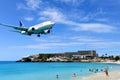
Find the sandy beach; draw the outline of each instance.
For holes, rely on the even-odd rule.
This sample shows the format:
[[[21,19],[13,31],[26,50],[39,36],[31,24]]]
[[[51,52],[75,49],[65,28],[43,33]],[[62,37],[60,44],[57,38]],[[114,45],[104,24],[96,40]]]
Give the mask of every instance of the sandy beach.
[[[120,64],[120,61],[112,62],[114,61],[107,61],[105,62],[101,62],[103,63],[107,63],[116,64]]]
[[[82,78],[82,80],[120,80],[120,70],[116,71],[109,72],[109,76],[106,76],[104,72],[98,73],[95,74],[87,77]]]

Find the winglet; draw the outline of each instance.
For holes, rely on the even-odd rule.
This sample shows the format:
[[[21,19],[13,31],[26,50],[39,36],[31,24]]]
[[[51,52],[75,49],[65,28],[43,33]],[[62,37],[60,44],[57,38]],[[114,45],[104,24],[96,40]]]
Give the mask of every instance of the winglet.
[[[20,25],[20,27],[24,27],[24,26],[21,21],[19,21]]]

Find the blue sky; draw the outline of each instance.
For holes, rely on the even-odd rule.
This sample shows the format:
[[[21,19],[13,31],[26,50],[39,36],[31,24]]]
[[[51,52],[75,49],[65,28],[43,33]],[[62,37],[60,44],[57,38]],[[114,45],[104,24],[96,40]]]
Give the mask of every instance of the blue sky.
[[[24,23],[25,27],[29,27],[36,24],[46,21],[50,20],[55,22],[56,23],[52,30],[50,34],[46,35],[42,35],[39,39],[36,35],[28,36],[22,35],[18,33],[13,32],[9,31],[12,29],[6,27],[0,26],[0,33],[1,31],[0,38],[0,60],[17,60],[24,56],[26,56],[41,53],[67,52],[69,51],[74,52],[80,50],[96,50],[99,55],[105,54],[106,53],[109,55],[120,55],[120,6],[120,2],[119,0],[113,1],[115,0],[11,0],[0,0],[0,22],[19,26],[19,20],[20,20]]]

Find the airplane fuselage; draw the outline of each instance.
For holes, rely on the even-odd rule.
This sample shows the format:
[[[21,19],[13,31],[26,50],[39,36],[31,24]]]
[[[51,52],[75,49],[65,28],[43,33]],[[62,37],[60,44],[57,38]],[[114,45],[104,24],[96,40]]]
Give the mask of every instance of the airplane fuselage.
[[[48,22],[44,22],[40,24],[38,24],[34,26],[32,26],[28,29],[28,33],[38,34],[43,33],[45,33],[46,30],[49,30],[53,27],[54,23],[50,21],[46,21]]]

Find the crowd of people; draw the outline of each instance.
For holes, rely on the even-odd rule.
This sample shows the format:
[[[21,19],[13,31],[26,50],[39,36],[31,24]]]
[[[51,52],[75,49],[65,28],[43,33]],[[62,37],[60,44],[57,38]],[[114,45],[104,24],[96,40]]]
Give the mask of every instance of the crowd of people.
[[[108,71],[108,67],[104,68],[106,69],[99,69],[101,70],[97,69],[89,69],[90,72],[92,72],[96,73],[100,71],[103,72],[105,72],[106,76],[109,76]]]
[[[105,75],[108,76],[109,76],[108,69],[108,67],[104,68],[106,69],[89,69],[89,72],[95,72],[93,73],[101,72],[105,72]],[[77,77],[76,73],[73,73],[72,78],[76,78]],[[59,75],[57,73],[56,78],[58,80],[59,79]],[[81,71],[82,73],[82,70]]]

